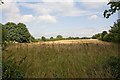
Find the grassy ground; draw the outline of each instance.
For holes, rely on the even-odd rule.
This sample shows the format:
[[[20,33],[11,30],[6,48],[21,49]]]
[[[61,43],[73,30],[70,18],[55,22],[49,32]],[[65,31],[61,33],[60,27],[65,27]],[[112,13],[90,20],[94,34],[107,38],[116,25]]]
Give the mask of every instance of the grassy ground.
[[[31,78],[78,78],[76,77],[83,78],[112,78],[111,71],[110,73],[109,68],[104,68],[103,64],[104,65],[106,64],[106,60],[110,58],[112,56],[118,56],[118,45],[116,44],[104,42],[96,40],[80,40],[72,41],[68,40],[70,41],[61,41],[51,42],[33,43],[21,43],[14,44],[7,46],[5,50],[3,50],[3,61],[6,62],[10,60],[16,64],[20,69],[20,70],[24,72],[24,77]]]

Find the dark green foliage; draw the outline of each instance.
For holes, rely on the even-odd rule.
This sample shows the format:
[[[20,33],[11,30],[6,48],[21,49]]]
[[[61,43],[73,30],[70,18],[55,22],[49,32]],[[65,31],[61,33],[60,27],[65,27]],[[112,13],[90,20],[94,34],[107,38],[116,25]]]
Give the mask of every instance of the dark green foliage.
[[[41,38],[42,41],[46,41],[46,39],[43,35]]]
[[[50,37],[50,39],[55,39],[52,37]]]
[[[74,39],[74,37],[69,37],[66,39]]]
[[[19,60],[17,65],[16,62],[13,61],[15,60],[10,60],[4,61],[3,59],[2,66],[2,78],[6,80],[6,79],[11,78],[23,78],[25,75],[25,70],[22,70],[22,68],[20,68],[21,63],[23,63],[23,61],[27,58],[26,57],[22,58],[20,61]]]
[[[83,38],[79,38],[82,39],[90,39],[90,37],[81,37]]]
[[[100,39],[101,35],[100,33],[94,35],[93,34],[92,39]]]
[[[115,42],[116,43],[120,43],[120,21],[118,19],[117,23],[116,21],[112,27],[111,25],[111,29],[109,31],[109,35],[108,35],[104,37],[105,41]]]
[[[74,39],[81,39],[79,37],[75,37]]]
[[[110,9],[104,11],[104,14],[103,14],[105,18],[109,18],[114,12],[115,14],[115,12],[120,10],[120,1],[114,2],[110,1],[112,2],[107,3],[109,4],[106,4],[110,6]]]
[[[113,41],[113,37],[112,34],[106,34],[103,38],[103,40],[109,42]]]
[[[109,31],[109,35],[107,35],[104,37],[105,41],[116,42],[116,43],[120,43],[120,19],[118,19],[116,24],[116,21],[112,27],[111,25],[111,29]],[[110,7],[110,9],[104,11],[104,16],[105,18],[109,18],[113,13],[117,13],[115,12],[120,10],[120,1],[118,0],[113,1],[115,0],[111,0],[107,5],[111,6]],[[115,1],[116,1],[116,2],[115,3]]]
[[[16,24],[12,22],[10,22],[6,23],[6,24],[2,26],[2,41],[5,42],[6,41],[7,42],[14,41],[22,43],[23,42],[30,42],[34,40],[34,37],[32,36],[31,35],[26,27],[26,25],[22,23],[18,23],[16,26]]]
[[[102,39],[104,41],[103,37],[104,39],[104,37],[107,33],[107,31],[103,31],[101,34],[101,41]]]
[[[111,29],[109,31],[113,36],[114,37],[113,42],[115,42],[119,43],[120,41],[120,21],[118,19],[117,23],[116,21],[112,27],[111,25]]]
[[[112,76],[118,79],[120,79],[120,57],[118,56],[119,57],[111,56],[106,62],[105,68],[106,67],[108,69],[110,69]]]
[[[62,35],[57,35],[56,39],[62,39],[63,38]]]
[[[108,34],[107,31],[103,31],[101,34],[99,33],[92,36],[93,39],[99,39],[99,40],[111,42],[120,43],[120,20],[117,20],[117,23],[116,21],[112,27],[111,25],[111,29],[110,29]]]

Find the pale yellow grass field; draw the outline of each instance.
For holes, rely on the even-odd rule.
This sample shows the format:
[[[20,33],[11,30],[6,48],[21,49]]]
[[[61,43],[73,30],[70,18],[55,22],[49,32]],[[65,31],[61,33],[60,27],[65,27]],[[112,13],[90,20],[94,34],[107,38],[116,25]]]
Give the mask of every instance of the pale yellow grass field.
[[[32,44],[70,44],[73,43],[71,44],[80,43],[92,43],[99,44],[97,43],[102,44],[109,44],[111,43],[101,41],[96,39],[81,39],[77,40],[63,40],[53,41],[41,42],[29,43]]]

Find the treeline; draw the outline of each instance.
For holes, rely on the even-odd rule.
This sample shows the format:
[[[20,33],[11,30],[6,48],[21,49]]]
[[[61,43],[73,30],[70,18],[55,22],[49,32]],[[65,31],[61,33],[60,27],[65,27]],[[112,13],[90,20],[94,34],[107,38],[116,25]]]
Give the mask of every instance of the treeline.
[[[41,41],[51,41],[64,40],[70,40],[83,39],[91,39],[91,37],[80,37],[82,38],[78,37],[71,37],[65,38],[61,35],[57,35],[56,37],[45,38],[47,37],[43,36],[42,37],[35,40],[36,42]]]
[[[98,39],[104,41],[111,42],[120,43],[120,19],[118,19],[117,22],[114,22],[113,26],[109,26],[112,28],[107,32],[108,31],[104,31],[101,33],[96,34],[92,36],[92,39]]]
[[[0,27],[2,30],[2,34],[1,32],[2,36],[2,43],[5,44],[3,43],[17,42],[21,43],[24,42],[31,42],[36,39],[29,33],[28,29],[27,29],[25,24],[21,23],[16,24],[12,22],[9,22],[5,24],[4,25],[0,23]]]

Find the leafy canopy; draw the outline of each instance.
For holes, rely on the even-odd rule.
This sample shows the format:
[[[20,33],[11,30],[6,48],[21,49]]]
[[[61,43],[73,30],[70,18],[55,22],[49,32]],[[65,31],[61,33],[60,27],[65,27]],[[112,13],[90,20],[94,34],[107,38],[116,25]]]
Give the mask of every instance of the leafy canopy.
[[[3,43],[5,41],[9,42],[10,41],[23,42],[30,42],[35,39],[34,38],[29,32],[28,29],[27,29],[25,24],[21,23],[16,24],[12,22],[10,22],[6,23],[6,24],[2,26],[2,37]]]

